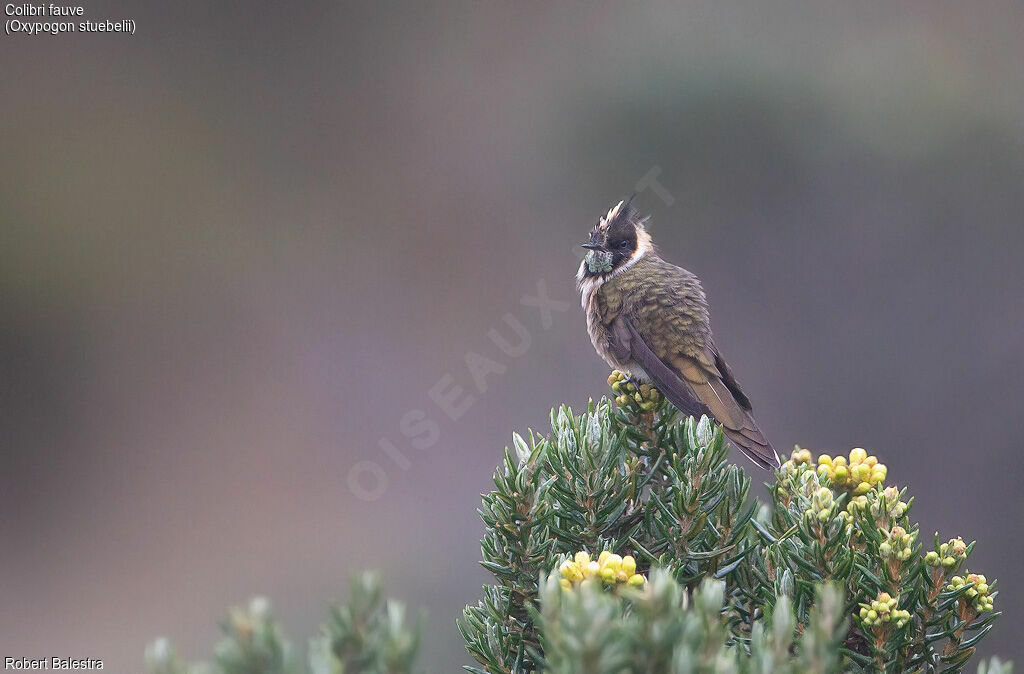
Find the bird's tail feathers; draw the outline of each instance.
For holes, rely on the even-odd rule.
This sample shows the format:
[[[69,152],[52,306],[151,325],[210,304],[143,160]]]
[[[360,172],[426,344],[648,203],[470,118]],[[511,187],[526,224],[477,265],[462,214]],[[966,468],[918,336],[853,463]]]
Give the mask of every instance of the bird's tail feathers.
[[[780,467],[780,458],[772,445],[756,427],[754,429],[746,428],[737,431],[723,425],[724,431],[729,441],[747,457],[760,467],[767,470],[774,470]]]

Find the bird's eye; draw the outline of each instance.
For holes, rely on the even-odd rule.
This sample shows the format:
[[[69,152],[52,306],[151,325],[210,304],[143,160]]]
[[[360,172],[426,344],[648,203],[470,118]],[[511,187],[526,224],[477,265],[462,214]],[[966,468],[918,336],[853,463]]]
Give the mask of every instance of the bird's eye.
[[[630,244],[628,240],[623,240],[623,241],[619,243],[619,247],[623,249],[624,249],[628,248]]]

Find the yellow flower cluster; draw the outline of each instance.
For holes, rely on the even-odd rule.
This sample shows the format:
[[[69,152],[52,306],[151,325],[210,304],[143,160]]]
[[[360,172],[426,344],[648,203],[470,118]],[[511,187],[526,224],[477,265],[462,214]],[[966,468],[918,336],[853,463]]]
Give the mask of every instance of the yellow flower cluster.
[[[897,609],[898,602],[897,598],[891,597],[888,592],[883,592],[869,604],[860,604],[861,608],[859,614],[860,620],[865,627],[872,627],[887,624],[892,624],[899,628],[904,626],[910,617],[909,611]]]
[[[819,476],[827,477],[834,489],[851,491],[855,496],[865,494],[876,486],[883,483],[887,474],[887,467],[879,462],[875,456],[869,456],[863,448],[854,448],[849,453],[849,458],[840,456],[834,458],[824,453],[817,458],[817,468],[813,456],[808,449],[795,448],[790,457],[781,467],[782,474],[796,474],[806,469],[815,470]]]
[[[601,552],[597,560],[592,560],[589,554],[585,551],[577,552],[573,559],[567,559],[559,567],[561,586],[565,589],[571,589],[574,585],[586,582],[599,580],[610,586],[624,584],[636,587],[645,585],[645,577],[636,573],[636,563],[634,558],[628,555],[623,557],[606,550]]]
[[[657,406],[661,399],[661,394],[655,387],[647,383],[638,385],[631,381],[627,381],[627,374],[615,369],[608,378],[608,384],[617,395],[615,401],[621,407],[636,407],[639,411],[646,412],[652,411]]]
[[[902,526],[893,526],[887,534],[886,539],[879,546],[879,551],[882,557],[886,559],[894,558],[900,561],[906,561],[910,557],[914,543],[917,537],[917,531],[908,533]]]
[[[966,558],[967,546],[960,536],[955,539],[951,539],[946,543],[940,544],[937,551],[931,551],[926,554],[924,560],[926,564],[933,567],[937,567],[941,566],[949,569],[956,566]]]
[[[947,586],[947,590],[953,591],[959,589],[965,585],[973,583],[973,587],[965,591],[964,596],[971,604],[976,611],[981,612],[987,610],[992,610],[994,606],[994,598],[989,594],[990,588],[984,575],[969,573],[965,577],[959,576],[955,576],[951,579],[951,583]]]
[[[849,451],[849,458],[838,456],[834,458],[826,454],[820,455],[817,460],[818,466],[817,471],[820,476],[827,476],[834,487],[852,491],[854,495],[863,495],[876,486],[883,483],[886,477],[887,469],[885,465],[878,462],[876,456],[869,456],[863,448],[855,448]]]

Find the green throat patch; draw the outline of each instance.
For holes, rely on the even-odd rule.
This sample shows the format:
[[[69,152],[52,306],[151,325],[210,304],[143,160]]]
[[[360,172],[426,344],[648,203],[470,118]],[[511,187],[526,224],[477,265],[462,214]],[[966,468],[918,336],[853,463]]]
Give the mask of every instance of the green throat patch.
[[[587,253],[586,259],[587,267],[591,273],[606,273],[612,271],[612,257],[611,253],[597,250],[592,250]]]

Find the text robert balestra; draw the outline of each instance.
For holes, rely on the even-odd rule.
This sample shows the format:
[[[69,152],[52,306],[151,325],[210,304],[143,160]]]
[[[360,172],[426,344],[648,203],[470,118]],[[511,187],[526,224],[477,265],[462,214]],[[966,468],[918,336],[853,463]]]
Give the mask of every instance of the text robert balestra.
[[[37,671],[41,670],[52,671],[66,671],[100,670],[104,669],[103,659],[93,658],[81,658],[52,656],[40,658],[4,657],[4,669],[14,671]]]

